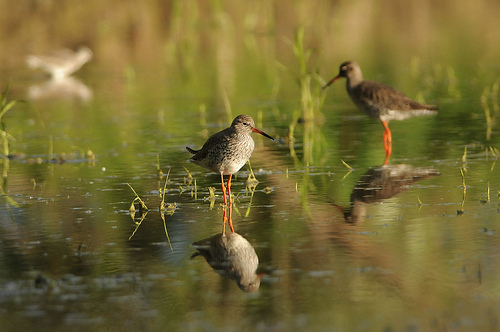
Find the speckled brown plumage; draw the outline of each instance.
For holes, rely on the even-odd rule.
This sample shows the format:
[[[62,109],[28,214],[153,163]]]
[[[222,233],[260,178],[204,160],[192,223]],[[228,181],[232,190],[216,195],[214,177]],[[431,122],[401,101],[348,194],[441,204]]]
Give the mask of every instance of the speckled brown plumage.
[[[384,146],[386,153],[386,159],[385,164],[387,164],[391,153],[392,146],[391,137],[391,133],[388,126],[388,122],[392,120],[402,120],[416,116],[435,114],[437,109],[436,105],[430,105],[419,103],[393,88],[378,82],[363,79],[362,73],[358,64],[352,61],[348,61],[341,64],[338,75],[328,82],[323,88],[327,87],[339,79],[343,77],[347,79],[346,85],[347,91],[351,98],[358,108],[365,112],[369,117],[380,120],[384,126],[385,130],[384,135]]]
[[[247,163],[254,149],[255,143],[250,133],[256,132],[273,140],[273,138],[255,127],[253,119],[247,115],[239,115],[233,121],[231,126],[213,135],[208,139],[200,150],[196,150],[186,147],[189,152],[193,154],[192,158],[187,160],[220,174],[225,205],[227,205],[226,190],[224,184],[223,175],[229,175],[227,185],[227,189],[229,196],[229,203],[231,206],[231,194],[230,190],[231,180],[231,176],[238,171]],[[232,232],[233,230],[231,215],[231,208],[229,208],[229,222]]]
[[[194,150],[188,147],[187,150],[195,155],[189,161],[218,173],[225,175],[233,174],[243,167],[250,157],[254,149],[255,144],[253,139],[250,135],[255,128],[254,120],[249,115],[240,115],[233,120],[231,126],[215,134],[208,139],[200,150]]]

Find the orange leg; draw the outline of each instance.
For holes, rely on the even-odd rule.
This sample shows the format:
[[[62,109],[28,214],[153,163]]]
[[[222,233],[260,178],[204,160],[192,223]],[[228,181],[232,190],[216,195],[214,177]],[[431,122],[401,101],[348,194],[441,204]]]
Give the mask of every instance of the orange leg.
[[[221,175],[221,182],[223,195],[224,201],[224,205],[227,205],[226,190],[226,189],[224,185],[224,180],[222,172]]]
[[[222,233],[225,234],[226,217],[227,210],[225,209],[224,209],[223,214],[223,228]]]
[[[222,189],[224,200],[224,204],[223,221],[223,229],[222,233],[225,234],[225,230],[226,218],[226,211],[227,201],[226,192],[226,188],[224,185],[224,180],[222,172],[221,174],[221,181]]]
[[[385,160],[384,165],[387,165],[389,161],[392,151],[392,137],[391,132],[386,121],[382,121],[382,123],[385,129],[384,134],[383,141],[384,145],[384,149],[386,153],[386,157]]]
[[[231,184],[231,180],[232,174],[230,174],[228,180],[227,185],[229,200],[229,204],[228,221],[229,225],[232,232],[234,233],[234,230],[232,220],[232,215],[231,217],[232,211],[232,201],[231,188],[230,190]]]
[[[230,174],[228,179],[227,186],[227,187],[224,186],[224,180],[222,172],[221,174],[221,181],[224,200],[224,205],[223,224],[223,234],[225,234],[225,227],[226,221],[227,220],[228,221],[231,231],[234,232],[234,231],[231,214],[232,208],[232,203],[230,187],[231,187],[231,179],[232,175]],[[228,194],[229,198],[229,207],[228,205],[228,201],[227,196]],[[226,188],[227,188],[228,193],[227,194],[226,196]],[[226,214],[228,214],[228,219],[226,219]],[[227,211],[228,210],[230,211],[227,213]]]

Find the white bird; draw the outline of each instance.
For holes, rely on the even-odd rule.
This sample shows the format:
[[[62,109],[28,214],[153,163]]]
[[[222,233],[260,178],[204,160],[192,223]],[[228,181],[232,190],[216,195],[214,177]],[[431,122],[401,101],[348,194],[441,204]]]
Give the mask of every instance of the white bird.
[[[85,47],[81,47],[77,52],[69,49],[62,49],[46,55],[29,55],[26,60],[29,67],[33,69],[42,69],[51,75],[53,79],[61,79],[67,77],[79,69],[92,58],[93,54],[89,48]]]

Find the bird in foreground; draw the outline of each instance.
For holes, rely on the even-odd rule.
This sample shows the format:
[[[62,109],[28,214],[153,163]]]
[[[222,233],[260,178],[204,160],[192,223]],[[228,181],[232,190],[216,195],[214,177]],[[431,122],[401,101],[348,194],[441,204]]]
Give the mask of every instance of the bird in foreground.
[[[223,277],[235,280],[239,288],[246,292],[254,292],[258,290],[260,286],[260,277],[256,272],[259,260],[254,248],[244,237],[234,231],[233,233],[221,233],[213,236],[193,243],[193,247],[197,250],[191,257],[192,259],[197,256],[203,256],[209,265],[219,274]]]
[[[227,183],[227,190],[229,197],[229,214],[228,221],[232,232],[234,232],[231,215],[231,176],[242,168],[248,161],[254,149],[255,145],[250,133],[255,132],[273,140],[273,138],[255,127],[253,119],[247,115],[238,115],[232,122],[231,126],[213,135],[208,139],[200,150],[194,150],[188,147],[185,148],[194,155],[187,161],[191,162],[220,174],[225,207],[228,203],[226,193],[226,188],[224,185],[224,175],[229,175]],[[224,224],[223,231],[225,230],[225,218],[223,224]]]
[[[69,49],[62,49],[46,55],[29,55],[26,60],[29,67],[33,69],[42,69],[51,75],[53,79],[61,79],[67,77],[79,69],[92,58],[93,54],[89,48],[85,47],[81,47],[76,52]]]
[[[416,116],[436,114],[437,106],[418,103],[400,92],[384,84],[368,80],[364,80],[359,66],[356,62],[348,61],[341,64],[338,75],[328,82],[323,88],[323,90],[339,79],[343,77],[347,78],[346,87],[349,95],[358,108],[365,112],[369,117],[380,120],[385,128],[383,140],[386,157],[384,165],[388,163],[392,150],[392,141],[391,132],[388,126],[389,120],[402,120]]]

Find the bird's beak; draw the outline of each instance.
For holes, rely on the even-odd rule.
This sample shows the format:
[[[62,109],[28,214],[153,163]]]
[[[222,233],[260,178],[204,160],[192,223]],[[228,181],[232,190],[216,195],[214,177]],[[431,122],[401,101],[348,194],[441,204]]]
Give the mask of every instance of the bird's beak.
[[[252,131],[260,134],[266,137],[272,139],[270,140],[274,140],[274,138],[273,138],[267,134],[260,130],[256,128],[252,128]]]
[[[338,75],[324,85],[322,88],[323,90],[330,86],[332,84],[336,81],[342,76]]]

